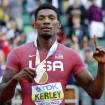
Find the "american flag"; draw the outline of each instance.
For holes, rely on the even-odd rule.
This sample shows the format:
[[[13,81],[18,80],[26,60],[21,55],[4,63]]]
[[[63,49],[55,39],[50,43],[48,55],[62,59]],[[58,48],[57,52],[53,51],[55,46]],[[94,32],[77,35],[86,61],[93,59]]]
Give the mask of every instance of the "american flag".
[[[55,54],[55,59],[63,59],[63,55],[61,54]]]

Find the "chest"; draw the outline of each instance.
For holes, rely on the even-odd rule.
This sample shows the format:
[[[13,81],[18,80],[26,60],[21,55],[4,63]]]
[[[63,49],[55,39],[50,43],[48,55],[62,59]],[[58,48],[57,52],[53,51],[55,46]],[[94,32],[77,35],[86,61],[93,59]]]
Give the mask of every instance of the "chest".
[[[73,64],[72,66],[72,61],[66,54],[60,53],[55,53],[52,55],[46,60],[45,61],[43,65],[43,70],[47,72],[51,81],[51,79],[54,80],[57,78],[59,80],[63,79],[66,80],[69,78],[72,72],[72,68]],[[29,53],[27,54],[23,54],[23,56],[20,62],[20,66],[21,70],[25,68],[35,68],[36,56],[36,54],[34,53]],[[46,57],[46,53],[40,53],[40,62],[42,62]]]

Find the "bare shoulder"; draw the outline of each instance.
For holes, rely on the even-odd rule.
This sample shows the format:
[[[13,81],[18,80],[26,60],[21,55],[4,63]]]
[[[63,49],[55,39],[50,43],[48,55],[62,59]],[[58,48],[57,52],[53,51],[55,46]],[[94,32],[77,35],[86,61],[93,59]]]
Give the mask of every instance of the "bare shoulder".
[[[2,83],[6,83],[7,82],[14,77],[14,74],[15,76],[18,72],[8,68],[7,69],[3,76]]]
[[[75,76],[76,81],[80,84],[82,84],[87,85],[91,83],[89,82],[92,82],[94,78],[93,77],[89,71],[87,70],[85,70],[76,75]]]

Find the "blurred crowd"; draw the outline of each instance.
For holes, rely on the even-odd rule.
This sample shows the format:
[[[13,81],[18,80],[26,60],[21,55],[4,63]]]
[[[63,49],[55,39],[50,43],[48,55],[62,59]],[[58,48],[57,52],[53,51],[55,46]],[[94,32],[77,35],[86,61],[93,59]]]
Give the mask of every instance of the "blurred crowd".
[[[93,36],[96,35],[98,42],[99,45],[105,47],[105,0],[0,0],[0,77],[4,74],[6,67],[6,60],[9,53],[13,48],[23,44],[28,43],[32,41],[37,38],[37,31],[34,27],[34,14],[33,16],[34,11],[37,7],[43,3],[49,3],[53,5],[60,10],[60,20],[62,27],[58,30],[57,34],[57,38],[58,42],[64,44],[64,45],[73,49],[78,53],[86,65],[88,69],[92,74],[95,77],[97,73],[97,62],[93,59],[92,55],[95,48],[93,42]],[[82,91],[83,94],[80,94],[81,100],[81,105],[93,105],[92,102],[93,100],[90,99],[88,95],[78,86],[78,88],[80,88],[80,92]],[[105,105],[105,94],[100,104],[96,101],[94,101],[94,105],[101,105]],[[68,84],[73,84],[77,85],[72,75]],[[86,104],[86,100],[87,98],[89,103],[90,102],[91,103]],[[87,97],[86,98],[86,99],[83,98]]]

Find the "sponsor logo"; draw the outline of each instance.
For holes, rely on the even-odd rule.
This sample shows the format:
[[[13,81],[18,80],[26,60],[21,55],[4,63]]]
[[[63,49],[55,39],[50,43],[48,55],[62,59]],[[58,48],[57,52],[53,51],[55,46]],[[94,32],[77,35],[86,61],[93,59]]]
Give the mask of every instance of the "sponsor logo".
[[[37,55],[29,55],[29,57],[33,57]]]
[[[58,88],[56,85],[58,84],[50,84],[52,85],[41,86],[43,89],[44,90],[48,91],[49,90],[59,89]]]
[[[38,87],[36,87],[36,91],[39,92],[42,90]]]

